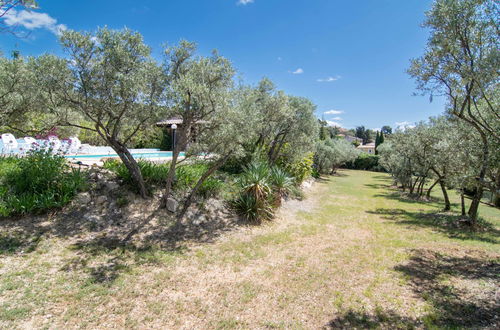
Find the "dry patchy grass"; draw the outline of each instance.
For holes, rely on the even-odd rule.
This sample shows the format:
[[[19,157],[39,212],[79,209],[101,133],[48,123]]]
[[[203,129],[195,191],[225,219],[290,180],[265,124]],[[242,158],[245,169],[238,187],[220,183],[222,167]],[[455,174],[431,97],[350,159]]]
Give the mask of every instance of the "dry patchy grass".
[[[194,236],[177,245],[113,244],[98,231],[90,244],[78,244],[81,234],[68,237],[59,237],[43,232],[33,236],[20,232],[12,237],[9,227],[1,228],[0,243],[2,254],[0,261],[0,328],[181,328],[185,329],[282,328],[304,329],[314,328],[389,327],[393,328],[434,327],[494,327],[499,325],[498,279],[500,250],[498,243],[499,211],[482,205],[481,215],[493,225],[485,232],[473,233],[450,225],[454,215],[439,213],[439,199],[426,203],[406,199],[390,189],[388,175],[344,170],[345,175],[330,178],[315,185],[307,194],[307,200],[286,202],[275,221],[259,226],[241,226],[214,239],[212,243],[199,243]]]

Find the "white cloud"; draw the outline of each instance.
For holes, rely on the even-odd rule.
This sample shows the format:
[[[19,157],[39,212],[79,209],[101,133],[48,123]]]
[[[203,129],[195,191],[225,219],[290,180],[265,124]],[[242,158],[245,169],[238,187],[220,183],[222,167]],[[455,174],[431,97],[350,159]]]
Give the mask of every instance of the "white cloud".
[[[344,120],[340,117],[335,117],[333,118],[332,119],[332,120],[336,121],[340,121]]]
[[[323,78],[317,79],[317,82],[333,82],[338,80],[342,77],[338,75],[334,77],[330,76],[326,78]]]
[[[414,124],[407,121],[403,121],[403,122],[395,122],[396,130],[405,131],[406,129],[410,129],[416,127]]]
[[[345,113],[343,112],[345,111],[337,110],[330,110],[325,112],[324,113],[324,114],[329,115],[337,115]]]
[[[14,9],[10,9],[4,17],[4,21],[7,26],[21,26],[29,30],[41,29],[46,29],[57,35],[68,28],[63,24],[57,24],[57,20],[45,13],[24,10],[18,11]]]
[[[298,68],[298,69],[292,72],[292,74],[303,74],[304,72],[305,71],[301,68]]]
[[[335,121],[326,120],[326,122],[328,126],[337,127],[341,127],[343,126],[339,123]]]
[[[380,133],[381,129],[382,128],[373,128],[370,130],[377,132],[375,131],[379,131]]]
[[[254,0],[240,0],[236,3],[239,5],[246,5],[254,2]]]

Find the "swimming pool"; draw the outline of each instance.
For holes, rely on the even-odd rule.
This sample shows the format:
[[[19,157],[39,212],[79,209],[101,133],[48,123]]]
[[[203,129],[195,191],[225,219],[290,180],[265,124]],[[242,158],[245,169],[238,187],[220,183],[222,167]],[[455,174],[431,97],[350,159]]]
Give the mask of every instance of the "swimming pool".
[[[159,151],[157,152],[143,152],[137,153],[131,152],[132,156],[137,159],[158,158],[172,158],[172,151]],[[69,159],[94,159],[109,158],[118,157],[117,153],[111,153],[107,154],[88,154],[68,155],[63,156]],[[180,152],[180,157],[184,157],[184,152]]]

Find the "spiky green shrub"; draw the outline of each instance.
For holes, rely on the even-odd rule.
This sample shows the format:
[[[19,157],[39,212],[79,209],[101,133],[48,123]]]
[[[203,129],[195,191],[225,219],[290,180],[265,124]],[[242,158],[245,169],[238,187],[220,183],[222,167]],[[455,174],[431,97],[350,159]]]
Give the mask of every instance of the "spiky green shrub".
[[[273,197],[274,205],[277,207],[281,206],[281,202],[283,197],[287,196],[291,191],[294,186],[294,181],[292,177],[288,175],[285,171],[278,167],[272,167],[269,175],[269,179],[273,193]]]
[[[280,206],[282,198],[291,192],[294,182],[293,178],[287,174],[284,170],[278,167],[271,167],[267,162],[261,161],[255,161],[246,166],[238,181],[241,190],[232,203],[237,212],[248,220],[259,223],[264,220],[272,218],[273,214],[273,209]]]
[[[254,196],[247,193],[241,193],[232,201],[232,205],[235,210],[248,221],[256,223],[261,223],[262,221],[271,219],[273,216],[273,209],[271,205],[265,200],[257,200]]]

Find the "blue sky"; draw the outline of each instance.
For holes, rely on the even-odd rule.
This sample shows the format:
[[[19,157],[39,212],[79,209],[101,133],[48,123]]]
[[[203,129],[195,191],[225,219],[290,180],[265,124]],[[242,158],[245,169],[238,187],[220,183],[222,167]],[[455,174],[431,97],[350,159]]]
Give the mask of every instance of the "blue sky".
[[[273,80],[279,88],[291,94],[310,98],[318,106],[317,115],[347,128],[363,125],[368,128],[379,128],[384,125],[395,127],[399,123],[412,123],[443,112],[444,100],[435,98],[431,104],[427,97],[413,96],[415,85],[405,72],[411,58],[419,56],[423,52],[428,32],[420,27],[426,11],[431,6],[431,0],[252,0],[145,0],[141,1],[117,0],[39,0],[38,15],[28,15],[19,11],[10,18],[12,23],[22,23],[31,30],[29,37],[20,39],[4,34],[0,35],[0,50],[6,54],[16,48],[26,55],[36,55],[48,52],[61,54],[56,35],[59,29],[92,30],[105,25],[111,28],[127,27],[141,32],[157,58],[161,56],[162,43],[175,44],[182,39],[198,42],[200,53],[207,54],[214,48],[231,60],[246,83],[256,84],[264,75]]]

